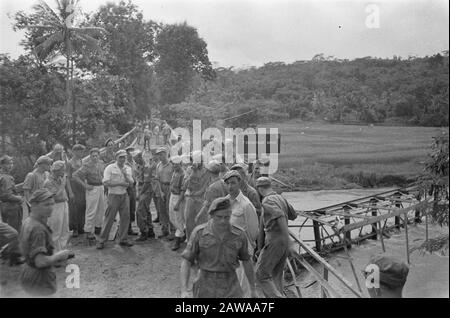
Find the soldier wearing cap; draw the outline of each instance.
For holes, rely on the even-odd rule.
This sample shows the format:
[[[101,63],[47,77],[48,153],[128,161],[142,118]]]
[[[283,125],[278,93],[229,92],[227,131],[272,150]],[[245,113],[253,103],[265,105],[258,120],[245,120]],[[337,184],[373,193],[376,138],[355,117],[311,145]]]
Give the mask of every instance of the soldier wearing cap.
[[[193,298],[240,298],[244,296],[236,274],[236,270],[239,266],[241,260],[251,287],[251,296],[255,297],[255,286],[253,269],[248,251],[248,241],[244,231],[238,227],[230,224],[231,210],[230,200],[227,198],[218,198],[211,204],[209,212],[211,218],[208,222],[198,226],[193,231],[186,248],[182,254],[183,259],[181,266],[181,296],[184,298],[189,296],[187,289],[190,273],[191,266],[196,264],[199,268],[199,275],[193,286]]]
[[[228,194],[228,190],[224,180],[220,178],[221,166],[218,161],[213,160],[208,163],[205,168],[207,169],[210,175],[210,183],[205,192],[204,197],[204,201],[202,207],[197,215],[195,219],[195,224],[198,225],[205,223],[208,220],[207,213],[212,202],[217,198],[224,197]]]
[[[108,192],[107,207],[105,215],[104,225],[97,245],[97,249],[103,249],[104,245],[108,238],[113,224],[116,218],[117,213],[119,212],[120,218],[119,230],[118,234],[119,240],[119,245],[128,247],[134,245],[128,241],[128,231],[130,219],[129,210],[129,198],[127,192],[127,188],[134,183],[131,168],[125,164],[127,155],[125,150],[119,150],[116,154],[116,162],[107,166],[104,172],[103,184],[108,188]]]
[[[25,220],[21,231],[19,240],[21,249],[25,258],[26,265],[21,274],[20,278],[22,286],[26,292],[34,296],[47,296],[55,293],[57,288],[56,277],[52,267],[61,263],[74,256],[73,252],[64,249],[54,254],[55,247],[53,242],[51,229],[47,225],[47,220],[51,216],[55,202],[54,199],[54,194],[46,189],[39,189],[32,194],[29,201],[31,208],[30,216]]]
[[[139,242],[145,241],[149,238],[154,238],[155,236],[150,208],[151,200],[157,207],[157,200],[156,191],[160,192],[159,185],[156,180],[156,166],[157,164],[153,157],[149,158],[148,163],[144,161],[143,154],[137,156],[136,160],[137,168],[137,175],[138,189],[137,194],[139,201],[137,209],[137,222],[140,232],[140,237],[135,240]]]
[[[236,164],[231,167],[231,170],[235,170],[239,173],[241,177],[240,188],[244,196],[248,198],[255,208],[255,209],[259,219],[260,218],[261,212],[261,207],[262,209],[260,197],[256,189],[248,184],[248,178],[246,172],[246,168],[247,168],[245,164]]]
[[[53,160],[47,156],[41,156],[36,160],[35,165],[35,169],[26,176],[22,187],[24,192],[25,199],[28,204],[30,196],[37,190],[43,188],[45,180],[48,178],[51,165]]]
[[[6,155],[0,158],[0,207],[1,217],[3,221],[12,227],[19,232],[22,224],[23,213],[22,206],[23,198],[17,194],[14,178],[10,173],[13,167],[13,158]]]
[[[203,205],[205,192],[210,183],[210,174],[203,164],[202,152],[198,151],[194,151],[192,154],[192,165],[186,170],[185,177],[182,188],[182,197],[186,197],[185,206],[185,211],[186,233],[188,240],[195,226],[195,219],[198,213],[201,209]]]
[[[128,235],[137,235],[137,233],[132,230],[132,224],[136,219],[136,195],[137,197],[136,190],[136,163],[133,157],[133,152],[135,149],[131,146],[126,148],[127,155],[127,159],[125,164],[129,166],[131,168],[132,172],[133,179],[135,180],[135,183],[128,188],[127,191],[129,197],[130,203],[129,202],[130,210],[130,223],[128,231]]]
[[[174,225],[176,229],[175,236],[175,240],[171,250],[178,250],[182,242],[186,239],[185,232],[184,207],[184,199],[181,198],[181,188],[183,183],[184,177],[184,171],[182,167],[182,158],[179,156],[173,156],[171,160],[173,167],[173,172],[172,177],[170,183],[170,188],[169,211],[170,222]]]
[[[105,169],[105,165],[101,159],[100,161],[100,150],[97,148],[91,148],[89,157],[73,175],[74,180],[80,184],[85,191],[86,208],[85,213],[85,219],[84,232],[87,233],[87,238],[90,242],[95,241],[95,234],[100,234],[104,214],[106,209],[105,198],[103,183],[103,174]]]
[[[171,240],[174,239],[174,235],[176,230],[174,225],[170,223],[169,212],[170,188],[170,184],[173,173],[173,166],[167,156],[167,150],[164,146],[157,149],[156,154],[159,159],[156,169],[156,181],[157,179],[161,190],[161,196],[157,197],[158,198],[159,214],[161,225],[162,235],[159,236],[159,238],[166,237]]]
[[[68,198],[73,195],[69,190],[67,186],[67,180],[65,174],[66,169],[64,161],[55,161],[51,167],[51,173],[49,177],[44,183],[44,187],[54,194],[53,198],[55,203],[53,207],[53,212],[48,220],[48,225],[52,231],[52,237],[56,251],[64,250],[70,237],[69,226]]]
[[[149,126],[150,125],[146,125],[144,131],[144,149],[150,149],[152,135],[152,131]]]
[[[85,213],[86,207],[85,190],[81,184],[75,180],[74,173],[81,168],[83,164],[82,160],[84,152],[86,147],[80,144],[77,144],[72,147],[73,157],[68,161],[67,165],[68,179],[74,196],[73,200],[69,200],[69,229],[72,230],[72,236],[76,237],[80,234],[84,234]]]
[[[288,227],[288,203],[282,196],[277,194],[272,188],[270,179],[266,177],[259,177],[256,182],[257,190],[263,199],[262,204],[262,214],[258,242],[258,249],[260,252],[256,266],[256,278],[261,286],[265,296],[269,298],[274,298],[285,297],[283,282],[283,271],[290,249],[290,243]]]
[[[406,282],[409,271],[408,265],[394,257],[382,254],[372,256],[369,263],[364,272],[366,279],[376,270],[378,272],[371,278],[378,281],[372,281],[373,287],[368,287],[368,291],[371,298],[402,298],[403,288]]]
[[[245,232],[248,240],[249,254],[253,257],[256,246],[256,239],[258,238],[259,228],[259,223],[255,208],[247,197],[245,197],[240,189],[241,180],[241,176],[236,170],[230,170],[223,178],[228,190],[229,194],[227,197],[230,199],[232,213],[230,221],[232,225],[242,228]],[[250,297],[250,285],[244,274],[244,269],[241,265],[237,270],[238,278],[246,298]]]

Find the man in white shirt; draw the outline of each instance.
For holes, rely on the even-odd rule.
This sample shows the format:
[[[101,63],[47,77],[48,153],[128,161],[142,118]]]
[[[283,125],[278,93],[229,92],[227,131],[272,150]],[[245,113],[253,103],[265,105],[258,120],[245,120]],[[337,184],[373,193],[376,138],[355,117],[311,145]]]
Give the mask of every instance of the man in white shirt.
[[[248,252],[250,256],[252,256],[256,246],[256,242],[259,232],[259,223],[255,208],[247,197],[244,196],[240,189],[241,177],[237,171],[232,170],[224,175],[223,179],[227,186],[229,194],[227,197],[230,199],[232,213],[230,223],[244,230],[248,240]],[[240,267],[236,271],[240,283],[242,288],[244,297],[249,298],[251,297],[251,290],[250,285],[246,277],[243,266],[241,261]]]
[[[131,168],[127,165],[125,165],[127,154],[125,150],[119,150],[116,154],[116,162],[107,166],[104,172],[103,184],[108,188],[107,209],[105,215],[104,226],[100,235],[100,239],[97,245],[97,249],[103,249],[105,243],[109,237],[109,233],[114,222],[118,211],[120,216],[119,233],[118,231],[119,243],[122,246],[132,246],[133,244],[128,241],[128,229],[130,220],[129,203],[129,198],[127,192],[127,188],[134,183]]]

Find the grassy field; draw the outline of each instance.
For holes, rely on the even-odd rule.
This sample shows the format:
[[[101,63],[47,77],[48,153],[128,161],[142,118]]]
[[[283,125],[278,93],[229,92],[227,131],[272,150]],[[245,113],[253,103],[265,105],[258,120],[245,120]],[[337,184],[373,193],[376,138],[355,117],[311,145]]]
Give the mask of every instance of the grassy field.
[[[448,128],[372,126],[362,125],[339,125],[319,123],[303,122],[298,119],[283,123],[271,123],[260,126],[265,127],[277,127],[281,136],[281,153],[279,157],[279,169],[275,176],[283,181],[287,181],[302,189],[342,189],[362,186],[366,187],[403,185],[413,180],[423,170],[423,163],[427,158],[433,136],[444,133],[448,133]]]

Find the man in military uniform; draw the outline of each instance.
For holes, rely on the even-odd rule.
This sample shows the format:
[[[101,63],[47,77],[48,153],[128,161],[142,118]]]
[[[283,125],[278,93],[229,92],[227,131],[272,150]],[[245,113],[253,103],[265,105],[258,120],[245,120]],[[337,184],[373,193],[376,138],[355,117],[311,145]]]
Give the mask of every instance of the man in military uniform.
[[[55,293],[57,289],[56,276],[53,270],[53,266],[61,263],[74,256],[73,252],[66,250],[62,250],[54,254],[54,248],[51,231],[46,222],[53,212],[54,202],[54,194],[46,189],[39,189],[33,193],[29,200],[31,207],[30,216],[25,220],[21,231],[19,240],[21,249],[25,258],[26,265],[21,274],[20,280],[22,286],[26,292],[34,296],[48,296]]]
[[[277,194],[272,188],[270,179],[266,177],[259,177],[256,182],[257,190],[263,198],[262,207],[261,227],[259,233],[258,244],[258,248],[260,252],[256,266],[256,278],[262,288],[264,295],[269,298],[284,298],[283,271],[290,249],[290,243],[288,225],[288,207],[287,202],[282,196]]]
[[[158,197],[159,215],[160,218],[162,235],[159,236],[159,238],[167,237],[170,239],[174,239],[175,228],[173,224],[171,224],[169,216],[170,185],[171,180],[173,172],[173,167],[172,163],[168,160],[167,155],[167,149],[163,147],[157,148],[156,154],[159,158],[159,162],[156,168],[156,178],[158,181],[161,191],[161,196]]]
[[[8,246],[2,251],[2,257],[9,258],[9,265],[12,266],[23,264],[24,260],[21,256],[21,252],[19,246],[18,236],[18,232],[13,228],[7,224],[0,221],[0,250],[6,245]]]
[[[205,167],[210,174],[210,183],[205,192],[203,205],[197,215],[195,219],[195,224],[198,225],[208,222],[207,212],[211,204],[216,198],[225,197],[228,193],[227,187],[223,179],[220,178],[221,166],[219,162],[215,161],[210,161]]]
[[[197,226],[192,233],[186,248],[182,254],[181,273],[181,295],[183,298],[188,297],[188,287],[191,265],[198,265],[200,271],[197,279],[194,283],[193,290],[193,298],[243,298],[243,293],[236,274],[236,270],[239,266],[239,261],[243,262],[245,273],[250,283],[251,289],[251,296],[256,298],[254,274],[253,269],[248,251],[248,242],[245,234],[243,230],[230,224],[231,210],[230,200],[227,198],[218,198],[212,202],[209,211],[210,219],[207,223]]]
[[[131,185],[130,186],[127,190],[130,202],[129,204],[130,208],[130,223],[128,231],[128,235],[137,235],[137,233],[133,231],[132,227],[132,223],[135,221],[136,217],[136,195],[137,197],[136,191],[136,163],[133,157],[133,153],[134,149],[133,147],[129,147],[126,149],[127,155],[126,165],[127,165],[131,168],[132,172],[133,178],[135,181],[135,183]]]
[[[31,196],[36,190],[43,188],[45,180],[48,178],[51,165],[53,160],[47,156],[40,156],[36,161],[35,165],[35,169],[26,176],[22,187],[24,192],[26,202],[28,203]]]
[[[203,205],[205,192],[210,183],[210,174],[203,165],[201,152],[192,152],[192,158],[193,162],[192,166],[188,168],[185,174],[185,179],[182,187],[181,198],[186,198],[185,205],[185,211],[186,233],[188,240],[195,226],[195,218]]]
[[[155,193],[158,186],[156,179],[156,161],[151,157],[148,164],[144,161],[141,152],[141,154],[136,157],[137,171],[137,176],[136,174],[138,185],[137,196],[139,201],[137,209],[137,222],[140,232],[140,237],[136,241],[140,242],[155,237],[153,226],[152,218],[150,210],[150,206],[152,199],[156,207],[157,198]]]
[[[76,171],[81,168],[83,163],[82,160],[83,154],[85,150],[85,145],[77,144],[72,147],[72,150],[74,155],[68,162],[68,181],[70,182],[72,191],[74,195],[74,199],[69,201],[69,228],[73,231],[71,236],[76,237],[80,234],[84,233],[85,214],[86,204],[86,198],[85,190],[79,182],[77,182],[73,176]]]
[[[182,242],[186,239],[185,232],[184,207],[184,200],[180,200],[181,196],[181,188],[183,183],[184,177],[184,172],[182,166],[182,158],[179,156],[175,156],[171,158],[173,166],[174,171],[171,179],[170,186],[170,190],[171,192],[169,202],[169,215],[171,223],[176,227],[175,238],[174,244],[171,249],[174,250],[178,250]]]
[[[22,224],[23,213],[22,206],[23,198],[17,194],[15,186],[14,178],[10,173],[13,167],[13,158],[5,155],[0,158],[0,208],[2,220],[9,225],[19,232],[21,228]]]

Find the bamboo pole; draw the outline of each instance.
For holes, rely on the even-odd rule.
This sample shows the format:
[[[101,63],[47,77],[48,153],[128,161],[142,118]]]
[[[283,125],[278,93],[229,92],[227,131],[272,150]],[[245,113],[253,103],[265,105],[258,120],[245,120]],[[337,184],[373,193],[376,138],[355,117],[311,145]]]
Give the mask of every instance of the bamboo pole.
[[[408,228],[408,217],[407,213],[405,213],[404,220],[405,234],[406,240],[406,244],[407,260],[408,264],[410,264],[410,260],[409,245]]]

